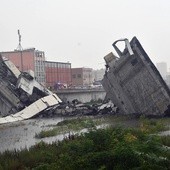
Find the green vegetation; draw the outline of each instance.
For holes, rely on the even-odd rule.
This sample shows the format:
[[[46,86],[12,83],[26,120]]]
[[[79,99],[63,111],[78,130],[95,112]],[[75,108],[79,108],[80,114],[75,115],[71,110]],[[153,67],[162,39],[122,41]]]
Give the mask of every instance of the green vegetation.
[[[59,170],[63,169],[80,170],[84,169],[91,170],[99,169],[102,170],[106,169],[121,170],[125,170],[136,169],[141,170],[145,169],[148,170],[157,169],[168,170],[170,166],[170,151],[162,145],[162,142],[159,136],[155,135],[150,135],[139,129],[126,128],[120,128],[108,128],[104,129],[92,130],[87,133],[84,133],[80,135],[75,135],[72,139],[67,138],[60,142],[56,142],[52,144],[48,144],[41,142],[32,147],[28,150],[16,151],[11,152],[7,151],[0,155],[0,169],[11,170],[26,169],[43,170],[41,169],[52,170]]]
[[[169,170],[170,164],[170,136],[160,136],[156,133],[166,130],[169,130],[169,125],[170,119],[148,119],[144,117],[141,117],[137,120],[138,124],[135,128],[120,127],[121,122],[126,122],[131,118],[123,117],[112,117],[108,116],[104,117],[90,118],[88,117],[71,119],[60,122],[50,130],[39,133],[36,137],[41,138],[72,131],[78,131],[84,128],[88,128],[89,132],[69,136],[62,141],[57,141],[51,144],[48,144],[41,142],[30,148],[19,151],[6,151],[0,154],[0,170],[27,170],[31,169],[36,170],[62,170],[60,169],[69,170],[120,170]],[[96,129],[96,126],[105,123],[116,124],[104,129]]]
[[[108,124],[106,125],[119,126],[123,126],[123,124],[126,125],[128,120],[133,120],[134,123],[136,121],[136,128],[140,128],[143,132],[148,133],[156,133],[162,131],[168,130],[169,127],[168,126],[170,122],[170,119],[148,119],[144,117],[143,116],[138,119],[135,120],[135,119],[130,116],[106,116],[104,117],[95,117],[97,118],[91,117],[80,117],[71,119],[67,119],[60,122],[56,125],[54,125],[51,129],[47,130],[43,130],[39,133],[35,134],[35,137],[38,138],[42,138],[54,136],[61,134],[63,134],[68,133],[72,131],[77,132],[85,128],[89,130],[90,129],[95,129],[97,125]],[[129,124],[127,125],[131,127],[135,125],[133,125]]]
[[[99,104],[103,102],[103,100],[99,98],[98,100],[91,99],[89,102],[83,103],[87,105],[92,105]]]
[[[99,120],[95,120],[94,118],[94,120],[91,118],[74,118],[76,119],[71,119],[62,121],[57,124],[56,126],[49,130],[44,130],[34,136],[37,138],[42,138],[46,137],[55,136],[59,134],[69,133],[71,131],[78,131],[85,128],[90,129],[94,128],[101,123]]]
[[[140,121],[140,128],[143,132],[148,133],[155,133],[167,130],[169,130],[170,119],[166,118],[168,119],[164,118],[160,119],[149,119],[142,116],[139,121]]]
[[[160,136],[161,142],[163,145],[170,147],[170,135],[165,135],[167,136]]]

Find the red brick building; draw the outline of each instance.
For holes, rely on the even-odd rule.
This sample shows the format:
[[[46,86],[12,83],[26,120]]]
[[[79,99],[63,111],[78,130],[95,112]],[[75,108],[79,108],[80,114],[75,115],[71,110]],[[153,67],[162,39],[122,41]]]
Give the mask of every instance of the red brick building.
[[[47,86],[48,87],[52,87],[53,89],[56,84],[57,83],[61,83],[66,85],[67,86],[71,84],[71,63],[53,62],[49,61],[45,61],[45,54],[43,51],[35,50],[35,48],[30,48],[32,49],[28,49],[20,51],[18,50],[5,52],[1,52],[1,54],[2,56],[7,58],[12,61],[15,65],[20,71],[24,71],[33,70],[35,75],[36,80],[40,83]]]
[[[47,87],[56,88],[62,88],[62,85],[66,87],[67,87],[72,83],[71,76],[71,63],[54,62],[50,61],[46,61],[45,64],[46,81],[46,85]]]
[[[39,51],[34,49],[36,48],[32,48],[24,50],[20,51],[16,50],[15,51],[1,52],[1,54],[2,56],[7,58],[12,61],[15,65],[20,71],[24,71],[33,70],[36,78],[39,83],[45,84],[46,80],[45,79],[45,55],[43,51]]]

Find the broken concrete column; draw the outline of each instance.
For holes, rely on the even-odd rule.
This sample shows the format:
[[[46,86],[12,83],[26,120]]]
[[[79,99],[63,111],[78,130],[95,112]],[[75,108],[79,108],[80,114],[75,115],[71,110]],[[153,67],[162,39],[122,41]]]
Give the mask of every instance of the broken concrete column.
[[[113,43],[114,48],[118,53],[119,57],[115,57],[115,55],[111,56],[111,52],[110,54],[104,57],[106,62],[106,71],[104,77],[102,81],[103,86],[107,94],[106,93],[107,98],[110,98],[115,105],[120,109],[120,112],[125,114],[136,113],[148,115],[154,115],[161,116],[169,113],[170,109],[170,91],[160,74],[142,47],[140,43],[135,36],[130,42],[126,39],[119,41],[125,41],[125,48],[123,52],[122,52],[117,48],[116,44],[119,40]]]

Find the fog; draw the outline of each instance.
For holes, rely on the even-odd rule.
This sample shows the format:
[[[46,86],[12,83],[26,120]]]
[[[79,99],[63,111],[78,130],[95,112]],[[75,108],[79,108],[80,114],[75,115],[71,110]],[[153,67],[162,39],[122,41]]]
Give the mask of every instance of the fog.
[[[104,62],[103,57],[111,51],[115,52],[111,44],[116,40],[122,38],[127,38],[130,40],[135,36],[137,37],[153,62],[167,62],[170,68],[170,52],[169,48],[170,42],[170,0],[144,0],[140,1],[132,0],[70,0],[6,0],[0,0],[0,39],[0,51],[10,51],[16,49],[18,45],[18,36],[17,31],[19,28],[22,38],[22,47],[27,48],[34,47],[45,52],[46,59],[51,61],[66,62],[71,62],[73,67],[90,67],[96,69],[104,67]]]

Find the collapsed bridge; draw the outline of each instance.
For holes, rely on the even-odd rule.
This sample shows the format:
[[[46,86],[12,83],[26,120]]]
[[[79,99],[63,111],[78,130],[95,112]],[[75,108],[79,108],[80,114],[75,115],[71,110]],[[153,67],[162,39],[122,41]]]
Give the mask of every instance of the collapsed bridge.
[[[48,111],[48,112],[56,108],[61,101],[60,98],[42,85],[37,82],[32,71],[28,72],[20,72],[16,66],[9,60],[7,58],[3,57],[0,54],[0,116],[3,118],[0,118],[0,124],[18,121],[30,118],[38,114],[43,111]]]
[[[160,74],[144,50],[140,43],[135,36],[130,42],[126,39],[122,39],[114,42],[113,46],[118,54],[116,57],[113,53],[110,53],[104,57],[106,64],[106,71],[104,77],[102,81],[103,86],[106,92],[106,99],[110,99],[119,110],[120,113],[125,114],[142,114],[147,115],[162,116],[169,115],[170,111],[170,91]],[[16,66],[6,58],[5,58],[0,55],[0,120],[0,124],[23,120],[28,119],[42,112],[49,112],[55,110],[59,106],[61,102],[60,98],[42,85],[38,83],[35,79],[33,72],[20,72]],[[123,52],[119,50],[119,48],[115,45],[120,41],[125,41],[125,48]]]
[[[122,39],[114,42],[113,46],[117,53],[118,57],[111,53],[110,53],[104,57],[106,64],[106,71],[104,77],[102,81],[103,86],[106,92],[106,98],[111,99],[113,103],[117,106],[122,114],[127,114],[134,113],[147,115],[162,116],[169,115],[170,109],[170,91],[154,64],[152,62],[147,54],[136,37],[134,37],[130,42],[126,39]],[[121,41],[125,41],[125,48],[123,52],[118,48],[116,44]]]

